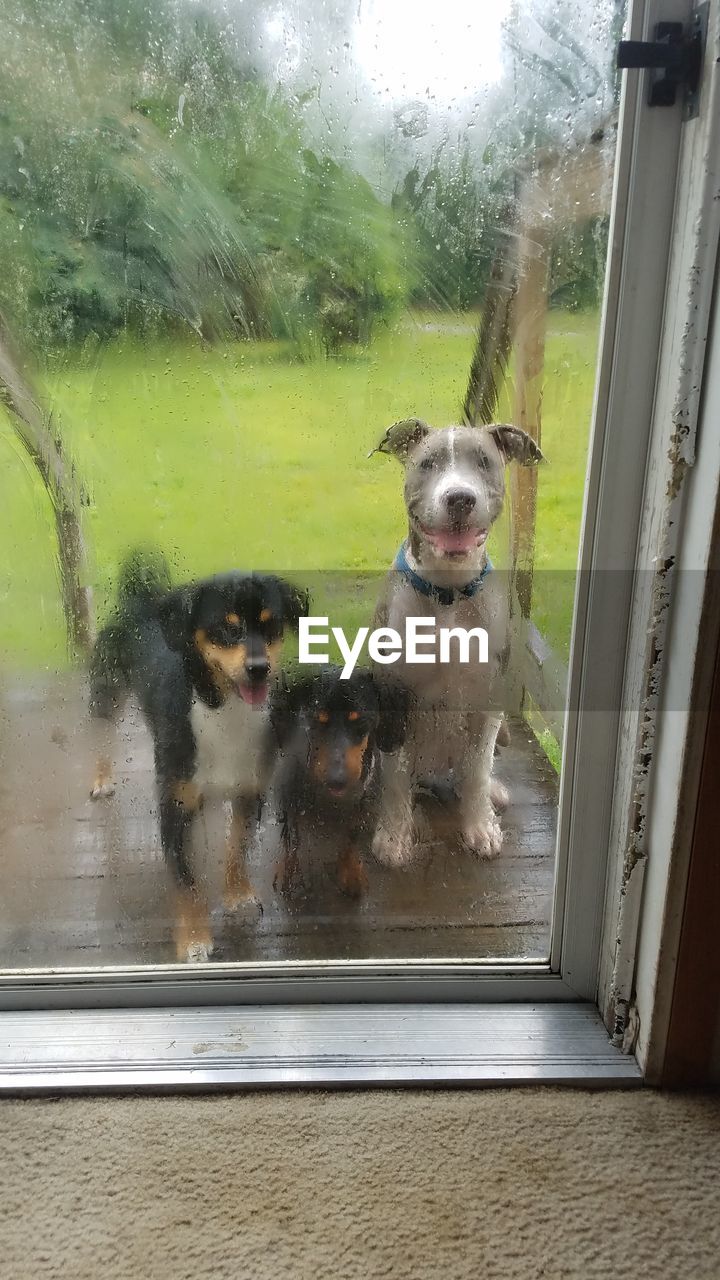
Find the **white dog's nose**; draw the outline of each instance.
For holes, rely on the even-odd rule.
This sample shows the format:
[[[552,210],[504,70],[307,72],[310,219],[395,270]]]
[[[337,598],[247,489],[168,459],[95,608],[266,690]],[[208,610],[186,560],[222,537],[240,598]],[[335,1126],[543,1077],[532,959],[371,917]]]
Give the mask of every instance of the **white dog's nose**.
[[[455,488],[448,491],[445,496],[445,504],[450,515],[455,518],[460,518],[468,516],[476,505],[476,496],[470,489],[464,488]]]

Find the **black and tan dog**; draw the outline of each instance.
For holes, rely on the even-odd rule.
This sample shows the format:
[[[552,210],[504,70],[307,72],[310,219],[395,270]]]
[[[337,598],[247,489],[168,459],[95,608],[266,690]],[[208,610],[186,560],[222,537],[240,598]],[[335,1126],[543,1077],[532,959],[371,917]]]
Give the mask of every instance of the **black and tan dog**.
[[[370,849],[377,819],[383,753],[395,752],[404,742],[411,696],[403,686],[388,680],[378,681],[369,670],[356,669],[348,679],[340,679],[340,668],[329,666],[313,677],[277,693],[270,712],[281,756],[275,784],[281,833],[282,851],[275,883],[291,899],[308,885],[308,863],[321,842],[333,850],[337,883],[342,892],[353,898],[360,898],[367,887],[365,860]]]
[[[163,562],[136,552],[122,570],[116,616],[99,634],[91,666],[91,715],[99,732],[118,715],[129,693],[135,695],[153,738],[162,848],[176,884],[175,944],[178,960],[207,961],[213,946],[207,905],[196,883],[188,839],[195,815],[208,795],[232,802],[232,821],[226,856],[225,903],[231,909],[254,899],[244,859],[250,834],[257,817],[273,755],[267,700],[286,628],[295,628],[308,603],[295,588],[275,576],[228,572],[172,590]],[[113,793],[108,738],[92,791],[93,799]]]

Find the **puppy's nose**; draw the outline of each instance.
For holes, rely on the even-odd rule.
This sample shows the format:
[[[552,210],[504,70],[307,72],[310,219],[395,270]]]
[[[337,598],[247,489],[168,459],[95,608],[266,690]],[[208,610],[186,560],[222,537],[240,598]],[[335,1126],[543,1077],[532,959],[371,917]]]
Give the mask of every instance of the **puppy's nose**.
[[[247,659],[245,666],[248,678],[252,681],[260,682],[266,679],[270,669],[270,665],[267,657],[252,657]]]
[[[338,793],[344,790],[348,783],[348,778],[347,771],[340,766],[330,767],[326,775],[326,785],[332,791]]]
[[[449,512],[453,517],[460,518],[468,515],[474,508],[476,504],[476,496],[471,490],[462,488],[457,488],[449,491],[446,495],[446,505]]]

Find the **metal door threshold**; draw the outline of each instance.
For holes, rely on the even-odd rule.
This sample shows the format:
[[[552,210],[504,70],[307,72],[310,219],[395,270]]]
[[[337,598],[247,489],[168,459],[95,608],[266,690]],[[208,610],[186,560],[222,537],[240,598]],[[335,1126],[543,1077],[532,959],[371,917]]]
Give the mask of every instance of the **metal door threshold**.
[[[9,1093],[34,1093],[228,1089],[254,1087],[560,1084],[625,1086],[642,1083],[637,1063],[612,1046],[594,1006],[579,1003],[564,1005],[307,1005],[10,1012],[0,1015],[0,1090]]]

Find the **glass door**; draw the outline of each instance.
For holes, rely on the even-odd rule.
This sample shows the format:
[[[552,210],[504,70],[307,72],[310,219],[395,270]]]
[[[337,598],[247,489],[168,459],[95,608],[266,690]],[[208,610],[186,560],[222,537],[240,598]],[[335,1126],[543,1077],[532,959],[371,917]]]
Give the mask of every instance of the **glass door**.
[[[568,725],[568,671],[581,688],[598,589],[577,579],[585,510],[584,572],[592,563],[605,386],[617,330],[622,206],[613,259],[609,245],[620,101],[614,51],[626,15],[618,0],[522,0],[518,3],[288,5],[269,1],[201,6],[192,1],[3,0],[0,235],[3,249],[0,444],[3,452],[2,783],[4,882],[0,914],[0,965],[7,975],[142,972],[291,974],[304,966],[507,974],[560,973],[560,940],[584,921],[572,884],[572,815],[582,769],[576,699]]]

